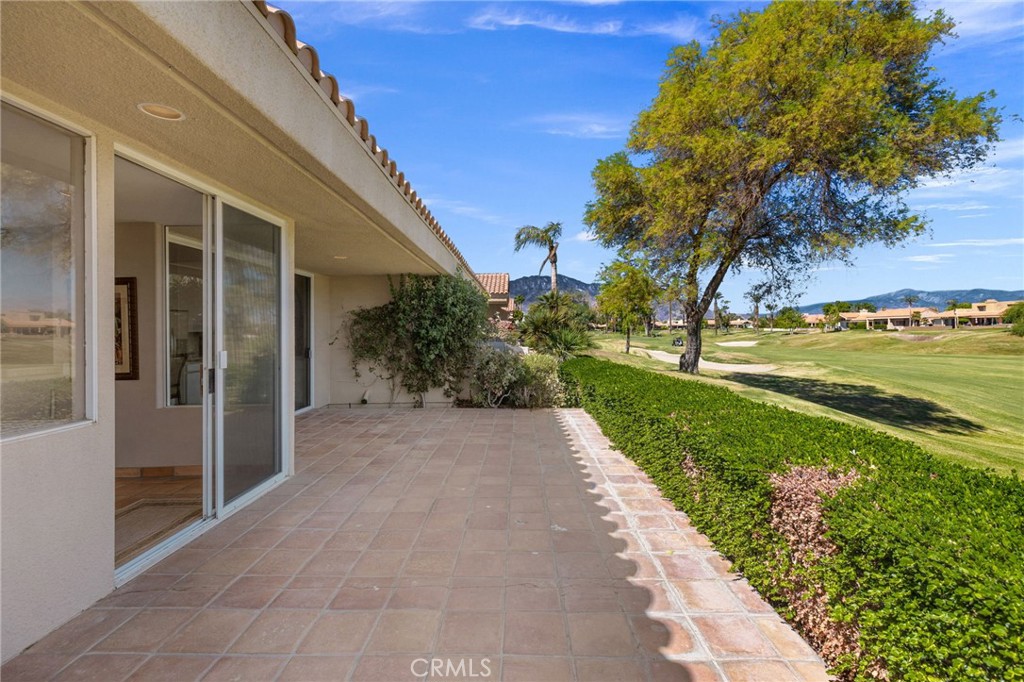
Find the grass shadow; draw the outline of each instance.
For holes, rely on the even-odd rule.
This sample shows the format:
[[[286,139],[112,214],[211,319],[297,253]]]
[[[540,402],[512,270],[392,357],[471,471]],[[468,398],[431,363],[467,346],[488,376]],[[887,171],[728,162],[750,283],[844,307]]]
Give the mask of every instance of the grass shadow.
[[[961,416],[946,407],[927,399],[886,392],[875,386],[824,381],[814,379],[762,374],[730,373],[724,377],[736,383],[794,397],[872,421],[916,431],[937,431],[943,433],[981,432],[985,430],[984,425]]]

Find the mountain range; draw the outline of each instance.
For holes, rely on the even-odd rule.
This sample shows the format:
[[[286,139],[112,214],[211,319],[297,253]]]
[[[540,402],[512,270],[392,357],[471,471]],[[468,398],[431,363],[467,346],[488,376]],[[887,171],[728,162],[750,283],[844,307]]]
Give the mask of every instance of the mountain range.
[[[906,289],[865,297],[851,297],[843,299],[851,303],[867,302],[875,305],[878,309],[907,307],[903,299],[907,296],[917,296],[916,307],[932,307],[942,310],[946,309],[949,300],[954,299],[961,302],[979,302],[991,299],[1003,301],[1012,300],[1024,300],[1024,290],[1002,290],[978,288],[968,289],[929,291]],[[519,295],[524,296],[527,307],[541,295],[550,290],[550,277],[546,275],[520,277],[509,282],[510,293],[513,297]],[[592,306],[600,287],[599,283],[589,283],[564,275],[558,275],[559,291],[569,293],[580,292]],[[807,313],[821,313],[823,307],[828,301],[798,306],[799,311]],[[658,305],[659,318],[664,318],[667,314],[667,306]]]
[[[907,296],[917,296],[914,307],[933,307],[941,311],[946,308],[950,300],[973,303],[993,299],[1001,301],[1018,300],[1024,299],[1024,290],[1005,290],[983,289],[926,291],[910,289],[902,289],[897,291],[861,298],[856,297],[843,299],[851,303],[869,302],[873,304],[880,310],[884,308],[906,308],[906,303],[903,299]],[[799,311],[807,313],[821,313],[826,302],[798,306]]]
[[[550,291],[550,275],[545,275],[519,277],[509,282],[510,295],[514,297],[520,295],[524,296],[526,308],[535,301],[538,297]],[[558,291],[566,293],[582,293],[590,305],[595,305],[595,300],[601,285],[595,283],[588,283],[563,275],[557,275]]]

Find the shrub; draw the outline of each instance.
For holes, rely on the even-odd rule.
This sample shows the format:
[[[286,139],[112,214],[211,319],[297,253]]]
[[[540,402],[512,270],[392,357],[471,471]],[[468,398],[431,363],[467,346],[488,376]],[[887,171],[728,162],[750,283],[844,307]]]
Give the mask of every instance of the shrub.
[[[844,680],[1024,679],[1024,482],[938,460],[912,443],[876,431],[752,401],[722,388],[587,358],[577,358],[562,365],[563,380],[616,446],[640,466],[752,584],[801,630]],[[820,520],[779,506],[804,494],[809,484],[821,498]],[[825,539],[806,538],[807,530],[818,527]],[[825,617],[817,628],[807,621]]]
[[[563,389],[559,376],[559,363],[554,357],[540,354],[523,355],[510,350],[484,346],[479,351],[473,374],[473,404],[478,406],[497,407],[503,404],[511,407],[526,408],[556,407],[562,404]]]
[[[347,338],[352,353],[351,364],[354,374],[360,377],[360,367],[365,364],[373,374],[388,382],[393,404],[399,386],[415,396],[440,387],[449,398],[459,390],[466,373],[472,365],[478,340],[485,334],[487,323],[487,301],[478,288],[459,274],[426,277],[418,275],[401,276],[398,285],[390,283],[392,300],[381,306],[353,311],[347,327]]]
[[[525,376],[514,397],[514,403],[516,407],[536,408],[561,406],[563,399],[563,390],[559,375],[559,363],[553,356],[538,354],[531,354],[525,356],[521,356],[525,371]]]
[[[1014,323],[1013,324],[1010,329],[1011,334],[1021,337],[1024,337],[1024,320],[1021,320]]]
[[[474,404],[494,408],[498,407],[512,396],[513,392],[524,383],[527,373],[521,354],[509,349],[484,345],[478,349],[472,375],[473,399]]]

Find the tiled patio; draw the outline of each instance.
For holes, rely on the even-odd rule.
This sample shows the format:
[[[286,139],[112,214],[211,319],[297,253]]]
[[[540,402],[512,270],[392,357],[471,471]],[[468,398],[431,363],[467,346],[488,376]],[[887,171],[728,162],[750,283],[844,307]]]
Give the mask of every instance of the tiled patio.
[[[826,680],[825,668],[813,652],[728,566],[630,462],[611,449],[591,419],[581,410],[544,411],[324,409],[298,417],[297,475],[65,625],[1,668],[2,680],[302,680],[412,680],[416,679],[593,680]]]

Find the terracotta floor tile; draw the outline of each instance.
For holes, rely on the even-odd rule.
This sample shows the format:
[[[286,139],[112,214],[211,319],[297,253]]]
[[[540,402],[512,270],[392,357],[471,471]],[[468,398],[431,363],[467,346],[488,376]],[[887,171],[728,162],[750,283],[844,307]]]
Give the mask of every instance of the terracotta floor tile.
[[[625,615],[620,613],[571,613],[567,615],[573,654],[585,656],[601,656],[626,657],[638,655],[638,648]]]
[[[64,667],[74,659],[74,655],[62,654],[43,654],[25,653],[10,660],[0,668],[0,678],[9,682],[35,682],[52,678],[60,669]]]
[[[376,550],[408,550],[414,545],[419,532],[418,530],[380,530],[370,543],[369,548]]]
[[[452,578],[446,609],[450,611],[465,610],[475,611],[484,610],[498,610],[502,609],[504,593],[504,585],[502,579],[492,578]]]
[[[147,610],[140,612],[93,648],[94,651],[122,652],[152,652],[157,650],[162,643],[180,627],[199,612],[194,609],[182,609],[165,608]]]
[[[464,577],[500,577],[504,575],[505,552],[501,552],[468,550],[460,552],[456,560],[453,575]]]
[[[403,569],[403,576],[418,577],[448,577],[452,575],[455,566],[456,554],[449,551],[431,551],[415,550],[408,554],[409,558]]]
[[[353,668],[356,660],[354,656],[294,656],[290,660],[278,678],[278,682],[336,682],[346,679],[349,673]]]
[[[187,682],[201,679],[208,669],[212,667],[219,657],[211,655],[156,655],[150,658],[127,679],[130,682]]]
[[[738,655],[754,657],[769,657],[777,655],[771,644],[752,621],[746,617],[726,615],[719,616],[706,615],[693,617],[693,621],[707,642],[713,655]]]
[[[388,609],[420,609],[440,611],[448,600],[449,588],[445,585],[414,584],[395,587],[387,604]]]
[[[291,654],[311,624],[319,617],[319,611],[309,610],[291,610],[275,609],[262,612],[233,644],[229,649],[229,653],[242,654]]]
[[[142,654],[126,654],[99,653],[86,655],[78,658],[65,668],[53,679],[57,682],[73,681],[106,682],[115,682],[126,679],[131,672],[146,660],[146,656]]]
[[[352,682],[411,682],[425,679],[413,673],[414,664],[418,662],[422,666],[423,657],[412,654],[393,654],[389,655],[364,655],[359,659],[351,677]]]
[[[290,579],[286,576],[243,576],[227,587],[212,603],[212,606],[222,608],[261,609],[268,605],[278,594],[283,587]]]
[[[504,652],[508,654],[543,655],[563,655],[568,652],[563,615],[557,612],[506,612],[505,619]]]
[[[672,510],[643,471],[614,450],[583,410],[387,410],[316,410],[297,417],[296,476],[201,536],[2,668],[4,679],[50,678],[66,666],[68,677],[188,681],[199,677],[291,680],[414,679],[413,661],[442,656],[454,666],[443,679],[625,681],[757,679],[775,675],[817,682],[828,678],[811,650],[731,568],[682,513]],[[158,648],[164,652],[145,660],[137,656]],[[479,676],[485,660],[491,675]]]
[[[322,549],[312,556],[300,571],[298,575],[309,576],[330,576],[340,578],[346,576],[360,556],[359,552],[352,550],[344,550]]]
[[[83,653],[139,612],[134,609],[89,609],[42,639],[30,648],[32,654],[54,653],[73,654]]]
[[[281,549],[273,549],[266,552],[262,557],[246,570],[247,574],[260,575],[284,575],[291,576],[297,573],[313,554],[313,550]]]
[[[671,581],[672,586],[676,589],[689,612],[741,612],[745,610],[742,604],[725,582],[715,579],[675,580]]]
[[[445,614],[440,634],[435,651],[453,653],[478,653],[489,654],[496,657],[501,654],[501,629],[504,615],[496,611],[450,611]]]
[[[784,662],[772,660],[741,660],[739,661],[723,661],[720,665],[730,682],[783,682],[798,681],[799,679]]]
[[[648,664],[650,668],[652,682],[719,682],[724,679],[711,664],[703,662],[659,660],[649,660]]]
[[[342,612],[326,612],[315,622],[299,645],[297,652],[303,654],[333,654],[356,653],[361,651],[378,617],[377,612],[367,611],[354,611]]]
[[[661,565],[664,572],[669,580],[695,580],[715,577],[709,568],[700,557],[688,554],[674,554],[672,555],[657,555],[657,560]]]
[[[696,648],[696,642],[688,625],[680,620],[665,616],[634,615],[630,617],[630,623],[644,653],[648,656],[675,656],[692,653]]]
[[[405,551],[365,550],[350,571],[350,575],[354,577],[394,577],[398,575],[408,555]]]
[[[278,672],[289,659],[284,656],[231,656],[221,658],[203,678],[203,682],[232,682],[245,681],[272,680],[276,678]]]
[[[245,630],[255,617],[258,612],[250,610],[222,609],[206,608],[174,635],[166,640],[160,650],[165,653],[222,653]]]
[[[505,656],[502,661],[502,679],[506,682],[572,682],[573,678],[571,659],[564,657],[540,657],[518,656]],[[598,678],[589,678],[593,681]]]
[[[557,611],[561,609],[559,591],[554,581],[534,580],[525,580],[517,581],[510,578],[505,589],[506,610],[510,612],[521,611]]]
[[[555,578],[554,555],[548,552],[533,551],[533,552],[509,552],[506,561],[506,573],[510,578],[517,577]]]
[[[432,650],[434,639],[440,623],[440,612],[415,610],[389,610],[382,614],[366,647],[366,651],[374,653],[391,652],[428,653]]]
[[[575,657],[575,664],[577,677],[579,681],[608,682],[624,682],[632,680],[644,680],[646,676],[643,660],[634,658],[597,658]]]
[[[759,630],[768,638],[783,657],[790,659],[813,659],[817,657],[813,650],[800,636],[794,629],[776,615],[751,618]]]
[[[337,588],[286,588],[280,592],[276,598],[270,603],[269,608],[274,609],[324,609],[337,592]]]

